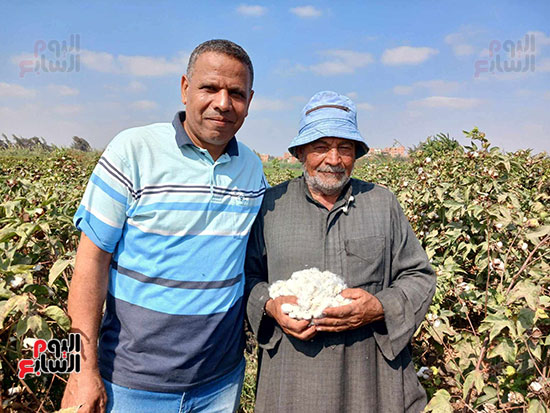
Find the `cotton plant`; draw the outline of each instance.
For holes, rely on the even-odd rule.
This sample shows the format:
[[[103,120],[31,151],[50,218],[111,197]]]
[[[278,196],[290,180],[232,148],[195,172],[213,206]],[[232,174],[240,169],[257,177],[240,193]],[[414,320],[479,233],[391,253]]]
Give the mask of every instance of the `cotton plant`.
[[[269,289],[269,294],[272,299],[282,296],[293,295],[297,297],[297,304],[284,303],[281,307],[282,311],[294,319],[300,319],[309,320],[323,317],[323,311],[329,307],[335,307],[350,304],[353,300],[347,299],[340,295],[341,291],[347,288],[346,284],[339,276],[328,271],[320,271],[317,267],[294,272],[288,280],[279,280],[272,284]]]

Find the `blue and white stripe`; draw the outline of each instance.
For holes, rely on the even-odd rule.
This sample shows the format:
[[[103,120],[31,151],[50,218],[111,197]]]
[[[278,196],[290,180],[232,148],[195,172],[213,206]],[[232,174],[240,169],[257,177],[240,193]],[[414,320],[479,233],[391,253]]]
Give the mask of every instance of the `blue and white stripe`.
[[[231,314],[231,319],[242,316],[242,300],[244,289],[244,256],[249,232],[259,208],[267,185],[259,158],[245,146],[233,140],[224,154],[214,162],[207,151],[191,144],[181,125],[181,112],[172,124],[155,124],[122,132],[110,144],[100,159],[90,179],[80,206],[75,216],[75,224],[99,247],[113,254],[109,277],[109,302],[100,340],[100,366],[105,377],[123,377],[118,384],[149,390],[159,389],[134,372],[128,360],[141,355],[132,353],[132,345],[124,342],[124,337],[137,337],[142,325],[133,325],[130,315],[116,309],[132,306],[133,316],[141,314],[144,326],[149,321],[170,329],[176,318],[182,326],[203,326],[179,331],[182,347],[192,335],[195,343],[211,341],[208,337],[197,338],[202,334],[228,338],[233,342],[240,342],[240,325],[229,325],[220,321],[226,319],[223,314]],[[169,359],[160,352],[151,367],[153,376],[180,369],[191,360],[214,360],[207,365],[217,366],[216,371],[191,369],[180,374],[184,381],[164,383],[162,389],[178,391],[208,380],[237,362],[235,349],[230,349],[231,357],[211,344],[202,349],[197,346],[190,352],[183,352],[180,360]]]

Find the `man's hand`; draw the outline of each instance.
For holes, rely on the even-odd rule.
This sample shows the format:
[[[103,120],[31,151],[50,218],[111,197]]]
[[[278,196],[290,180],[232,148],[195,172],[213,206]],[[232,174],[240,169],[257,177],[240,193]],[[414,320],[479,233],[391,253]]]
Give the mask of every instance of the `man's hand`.
[[[293,304],[297,303],[297,296],[280,296],[275,299],[271,299],[266,302],[265,308],[266,312],[270,317],[274,318],[281,327],[285,333],[301,340],[306,341],[311,340],[315,335],[317,331],[314,325],[310,326],[310,320],[296,320],[290,317],[281,310],[281,305],[285,303]]]
[[[77,406],[83,406],[77,411],[80,413],[105,413],[107,398],[103,382],[97,370],[86,370],[79,373],[72,373],[69,378],[61,404],[61,408],[67,408]]]
[[[352,303],[343,306],[326,308],[323,312],[325,316],[319,319],[315,319],[314,322],[317,331],[334,332],[339,332],[347,330],[355,329],[375,321],[382,320],[384,316],[383,308],[380,302],[376,297],[362,289],[358,288],[346,289],[340,293],[344,298],[353,299]]]

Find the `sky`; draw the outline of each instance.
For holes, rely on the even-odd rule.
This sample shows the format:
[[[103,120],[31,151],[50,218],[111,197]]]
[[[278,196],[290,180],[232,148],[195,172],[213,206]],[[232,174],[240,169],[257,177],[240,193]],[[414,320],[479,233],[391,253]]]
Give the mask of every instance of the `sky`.
[[[127,128],[159,122],[171,122],[176,112],[183,109],[179,85],[190,53],[201,42],[214,38],[226,38],[239,44],[250,54],[255,70],[254,96],[247,119],[236,137],[257,152],[280,156],[297,133],[302,108],[313,94],[322,90],[332,90],[350,97],[357,104],[359,129],[370,147],[383,148],[399,143],[409,148],[438,133],[448,133],[465,145],[462,131],[478,127],[494,145],[508,151],[530,148],[537,152],[550,150],[550,1],[520,1],[339,1],[183,1],[83,2],[1,1],[0,12],[4,16],[0,30],[0,134],[44,137],[48,143],[69,147],[75,134],[87,140],[95,148],[104,148],[117,133]]]

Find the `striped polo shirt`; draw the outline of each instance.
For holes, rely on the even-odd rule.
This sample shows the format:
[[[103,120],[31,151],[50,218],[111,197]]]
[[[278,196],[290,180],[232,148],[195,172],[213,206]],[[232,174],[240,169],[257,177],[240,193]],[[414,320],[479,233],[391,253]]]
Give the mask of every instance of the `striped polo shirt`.
[[[151,391],[180,392],[216,379],[237,367],[243,356],[243,270],[246,245],[251,226],[259,209],[267,185],[260,160],[249,148],[232,138],[221,156],[214,162],[208,151],[193,145],[182,125],[186,112],[179,112],[172,123],[159,123],[126,130],[117,135],[105,150],[93,172],[74,220],[76,227],[83,232],[100,248],[112,254],[106,308],[101,328],[98,353],[100,372],[105,379],[126,387]]]

